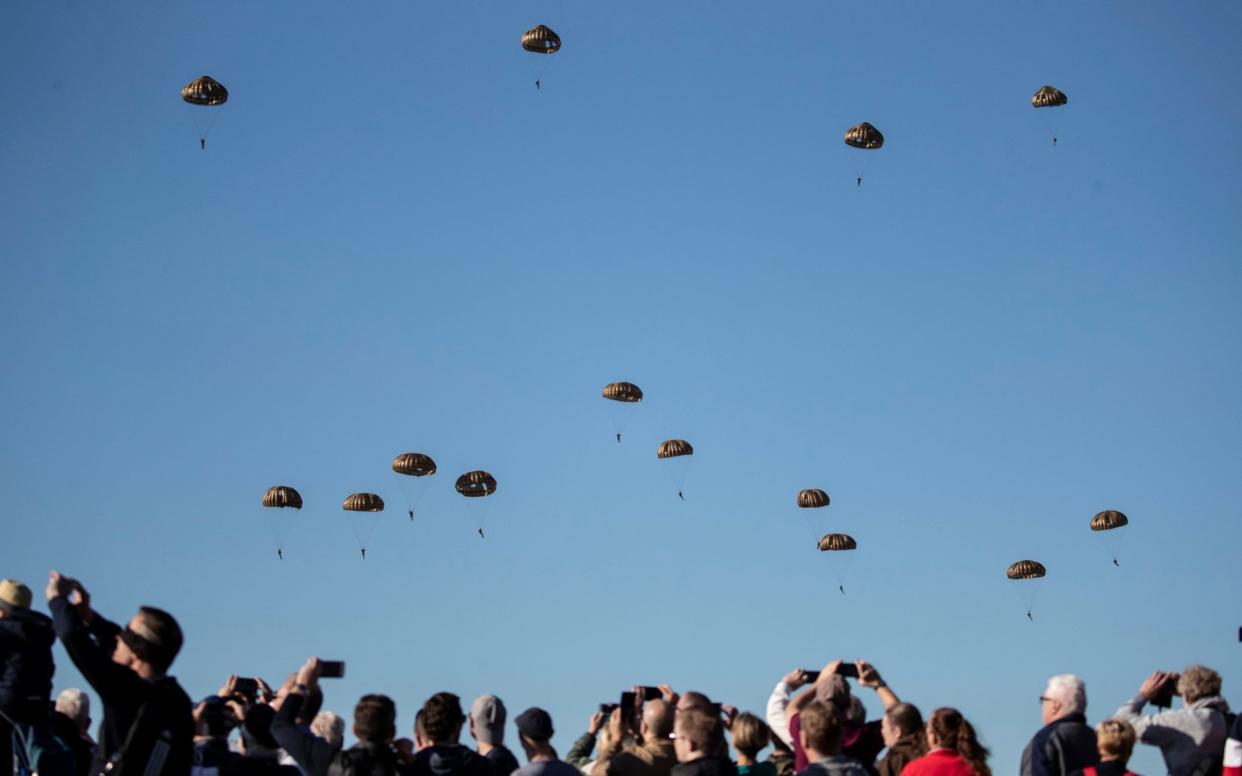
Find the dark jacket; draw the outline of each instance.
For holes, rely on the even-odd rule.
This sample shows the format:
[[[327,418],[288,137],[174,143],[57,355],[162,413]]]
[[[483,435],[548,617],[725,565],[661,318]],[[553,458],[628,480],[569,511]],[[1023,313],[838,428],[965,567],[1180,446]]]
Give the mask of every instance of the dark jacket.
[[[920,731],[903,736],[889,748],[883,759],[878,762],[877,769],[879,776],[899,776],[905,765],[927,753],[928,747],[923,733]]]
[[[510,776],[511,773],[519,768],[520,764],[514,754],[506,747],[502,745],[496,745],[483,756],[491,762],[496,772],[496,776]]]
[[[90,776],[95,747],[91,741],[81,734],[77,723],[66,715],[55,710],[52,714],[52,729],[55,734],[73,754],[74,760],[74,767],[76,776]]]
[[[1053,721],[1036,733],[1022,754],[1021,765],[1021,776],[1066,776],[1071,772],[1099,762],[1095,732],[1086,722],[1084,714],[1074,713]]]
[[[564,761],[582,770],[591,761],[596,742],[596,734],[584,733],[573,744],[566,755]]]
[[[113,770],[115,776],[133,776],[150,772],[162,776],[184,776],[190,772],[193,756],[194,725],[191,702],[174,678],[168,677],[149,682],[127,667],[112,662],[112,654],[120,627],[97,615],[90,626],[85,625],[74,607],[62,596],[50,602],[56,632],[75,666],[100,697],[104,711],[93,769],[97,774],[108,761],[124,754]]]
[[[306,697],[298,693],[290,693],[285,699],[270,726],[270,732],[282,749],[291,756],[307,776],[326,776],[329,768],[340,749],[295,723]]]
[[[406,776],[412,771],[408,764],[399,761],[397,754],[389,743],[369,741],[357,744],[349,749],[337,752],[328,767],[327,772],[328,776]]]
[[[416,753],[413,760],[413,772],[419,776],[495,776],[495,768],[489,760],[466,747],[461,745],[428,747]]]
[[[208,772],[202,776],[213,773],[219,776],[299,776],[299,771],[291,766],[282,766],[275,759],[246,756],[238,752],[232,751],[226,738],[209,738],[195,743],[193,764],[195,773]]]
[[[867,772],[863,765],[853,758],[840,753],[818,761],[810,762],[805,769],[799,772],[798,776],[866,776]]]
[[[0,710],[15,720],[28,723],[47,718],[54,671],[52,648],[55,638],[52,620],[43,614],[26,609],[14,609],[6,611],[6,616],[0,620]]]
[[[704,757],[687,762],[680,762],[671,769],[671,776],[738,776],[735,764],[726,757]]]

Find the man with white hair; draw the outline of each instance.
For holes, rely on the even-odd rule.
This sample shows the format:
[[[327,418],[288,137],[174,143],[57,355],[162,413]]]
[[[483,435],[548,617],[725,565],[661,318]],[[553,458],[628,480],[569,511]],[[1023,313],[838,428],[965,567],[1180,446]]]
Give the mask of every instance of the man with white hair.
[[[73,753],[75,760],[75,773],[79,776],[89,776],[91,763],[95,752],[96,745],[89,733],[91,722],[90,697],[79,688],[69,688],[61,692],[56,699],[53,717],[53,727],[57,736]]]
[[[1085,683],[1075,675],[1066,674],[1051,677],[1040,699],[1044,726],[1037,732],[1023,752],[1021,762],[1021,776],[1063,776],[1077,770],[1098,764],[1099,758],[1095,731],[1087,725],[1085,716],[1086,702]]]

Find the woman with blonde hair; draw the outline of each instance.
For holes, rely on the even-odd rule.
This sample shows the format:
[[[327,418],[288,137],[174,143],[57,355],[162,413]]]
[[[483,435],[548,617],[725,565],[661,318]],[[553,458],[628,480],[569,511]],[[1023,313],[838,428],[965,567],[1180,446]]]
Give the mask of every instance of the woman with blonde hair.
[[[1136,734],[1133,727],[1123,719],[1111,718],[1099,723],[1095,729],[1100,763],[1096,766],[1090,766],[1074,772],[1071,776],[1138,776],[1127,769],[1127,764],[1136,741]]]
[[[902,771],[902,776],[991,776],[991,771],[987,764],[988,751],[978,740],[973,728],[956,709],[943,707],[934,711],[926,726],[927,740],[930,750],[928,754],[907,764]]]

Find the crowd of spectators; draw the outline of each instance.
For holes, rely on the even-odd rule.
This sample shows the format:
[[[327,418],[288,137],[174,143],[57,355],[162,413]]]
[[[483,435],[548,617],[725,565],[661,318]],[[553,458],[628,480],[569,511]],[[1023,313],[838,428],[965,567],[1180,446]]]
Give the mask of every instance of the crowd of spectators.
[[[1014,769],[992,765],[973,724],[954,708],[935,708],[928,716],[899,698],[870,663],[833,661],[818,671],[795,669],[776,682],[762,718],[692,691],[679,694],[668,686],[632,688],[618,704],[601,706],[562,759],[552,744],[553,720],[544,709],[529,707],[512,720],[525,764],[504,742],[508,713],[502,699],[490,694],[476,698],[465,714],[458,695],[438,692],[421,705],[408,738],[396,729],[396,702],[384,694],[368,694],[357,700],[352,717],[353,746],[345,747],[345,719],[322,708],[321,661],[311,657],[274,690],[260,679],[230,677],[216,693],[194,703],[169,672],[184,639],[175,617],[160,609],[142,606],[123,628],[93,610],[88,590],[78,581],[52,571],[45,591],[51,618],[34,610],[30,588],[13,580],[0,580],[0,762],[22,776],[565,776],[985,776]],[[1136,742],[1158,747],[1170,775],[1177,776],[1242,776],[1242,729],[1221,694],[1221,676],[1210,668],[1193,664],[1180,673],[1155,672],[1114,714],[1093,727],[1087,722],[1086,684],[1073,674],[1050,677],[1041,698],[1042,722],[1015,765],[1021,776],[1122,776]],[[52,701],[53,643],[58,638],[103,705],[103,714],[93,739],[90,698],[80,690],[69,688]],[[850,681],[875,694],[885,709],[880,719],[870,720]],[[1181,695],[1182,707],[1171,709],[1172,695]],[[1165,709],[1145,716],[1149,703]],[[467,731],[475,748],[460,743]]]

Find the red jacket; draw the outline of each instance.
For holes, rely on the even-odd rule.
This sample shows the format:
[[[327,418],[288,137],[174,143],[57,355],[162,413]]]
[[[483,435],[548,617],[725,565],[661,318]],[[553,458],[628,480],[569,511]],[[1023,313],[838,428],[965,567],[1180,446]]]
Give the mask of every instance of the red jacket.
[[[976,776],[975,772],[971,765],[955,751],[944,749],[937,749],[924,756],[908,763],[902,771],[902,776]]]

